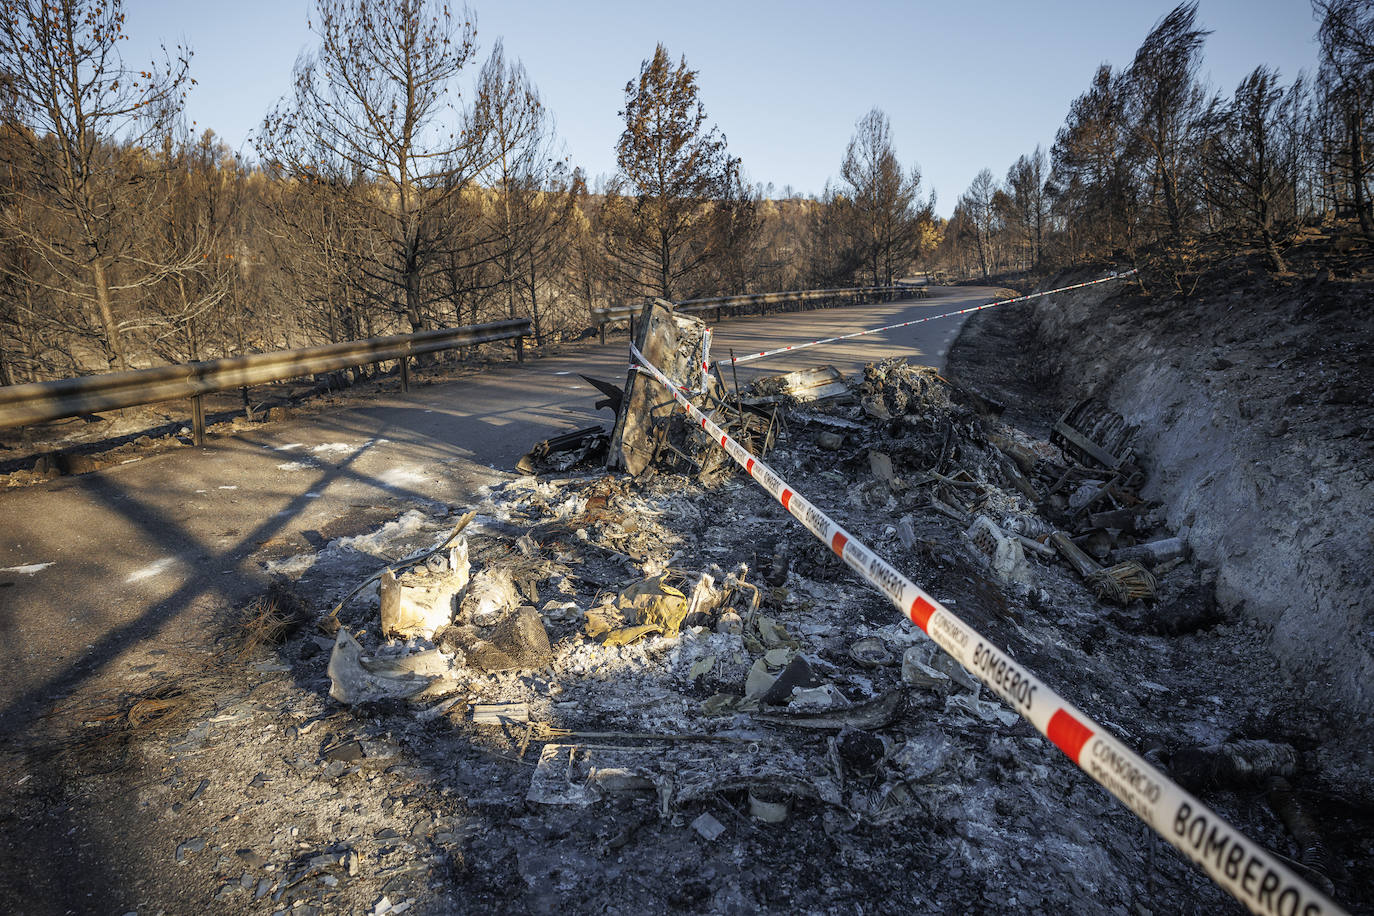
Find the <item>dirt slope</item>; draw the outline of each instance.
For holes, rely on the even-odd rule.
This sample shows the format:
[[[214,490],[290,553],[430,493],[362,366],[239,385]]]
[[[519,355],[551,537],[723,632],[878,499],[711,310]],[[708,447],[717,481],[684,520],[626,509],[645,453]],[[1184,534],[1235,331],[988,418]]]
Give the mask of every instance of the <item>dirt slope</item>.
[[[1231,257],[1204,273],[1189,299],[1164,294],[1163,279],[1146,274],[1142,283],[1107,284],[978,315],[950,354],[951,371],[992,389],[1041,426],[1080,398],[1094,396],[1140,429],[1135,443],[1151,482],[1144,495],[1163,504],[1171,527],[1188,530],[1188,543],[1198,560],[1217,569],[1217,598],[1225,612],[1266,626],[1269,645],[1313,703],[1363,733],[1374,719],[1374,601],[1371,587],[1374,432],[1374,311],[1374,256],[1313,229],[1289,251],[1293,273],[1272,278],[1263,272],[1256,257]],[[1046,289],[1102,275],[1107,268],[1100,266],[1052,277]],[[1353,773],[1371,773],[1368,760]],[[1240,678],[1232,689],[1248,689]]]

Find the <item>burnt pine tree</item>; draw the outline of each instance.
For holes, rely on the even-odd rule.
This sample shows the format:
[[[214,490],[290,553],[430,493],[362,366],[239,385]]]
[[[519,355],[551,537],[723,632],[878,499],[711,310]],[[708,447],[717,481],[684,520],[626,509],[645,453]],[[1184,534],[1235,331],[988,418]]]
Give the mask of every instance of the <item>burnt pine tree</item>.
[[[1274,230],[1275,215],[1289,191],[1288,155],[1284,149],[1281,119],[1285,94],[1275,70],[1262,66],[1257,68],[1242,81],[1229,105],[1214,104],[1208,119],[1212,129],[1206,148],[1207,165],[1213,177],[1206,185],[1222,213],[1234,217],[1258,236],[1272,271],[1283,271],[1285,266],[1279,252]]]
[[[867,267],[868,279],[874,286],[889,284],[919,253],[922,222],[931,219],[933,204],[920,199],[920,169],[914,166],[908,174],[903,172],[892,146],[890,122],[882,110],[875,108],[858,121],[841,166],[841,175],[846,185],[845,194],[852,204],[853,218],[850,225],[854,233],[851,248],[861,255]]]
[[[1042,263],[1044,230],[1048,215],[1048,204],[1045,191],[1047,178],[1046,156],[1038,144],[1031,156],[1023,155],[1009,168],[1006,180],[1006,188],[1011,204],[1011,213],[1023,237],[1027,260],[1034,269],[1039,269]]]
[[[959,199],[957,209],[962,212],[968,232],[974,241],[983,278],[987,279],[990,274],[992,241],[997,227],[996,181],[991,171],[985,168],[978,173],[968,189]]]
[[[135,251],[138,241],[129,226],[130,215],[154,210],[161,190],[154,179],[158,168],[146,153],[170,127],[192,82],[188,74],[190,52],[182,48],[145,68],[130,68],[120,55],[124,18],[120,0],[7,0],[0,7],[0,72],[5,75],[6,108],[10,125],[0,149],[0,162],[9,180],[9,205],[0,209],[0,231],[24,250],[25,255],[2,262],[13,284],[48,298],[71,326],[95,325],[94,336],[110,367],[129,368],[124,326],[117,313],[116,294],[142,290],[177,272],[198,269],[201,251],[185,252],[180,260],[158,249]]]
[[[403,315],[413,332],[433,325],[433,307],[440,296],[434,285],[452,238],[443,216],[474,179],[523,137],[493,137],[488,120],[460,108],[453,81],[473,59],[475,31],[465,9],[461,18],[435,0],[318,0],[313,24],[321,43],[315,56],[302,58],[296,68],[294,97],[278,105],[266,118],[257,144],[267,165],[285,176],[347,189],[340,201],[350,208],[352,221],[375,237],[361,265],[365,276],[384,290],[383,301]],[[479,113],[485,107],[479,98],[472,109]]]
[[[707,127],[705,110],[699,99],[695,71],[688,68],[684,57],[675,65],[661,43],[651,59],[643,62],[638,78],[626,84],[623,111],[625,127],[617,146],[618,172],[610,186],[603,213],[608,252],[621,280],[642,292],[670,300],[688,290],[695,274],[715,256],[722,239],[732,236],[718,224],[731,214],[719,203],[729,200],[738,178],[739,160],[728,155],[725,138],[715,126]]]
[[[541,308],[540,289],[564,258],[581,176],[571,173],[566,162],[558,158],[552,120],[521,63],[507,61],[499,40],[480,73],[477,118],[491,137],[498,156],[486,173],[485,182],[497,195],[486,216],[492,225],[489,232],[507,318],[515,318],[522,309],[532,320],[537,343],[543,343],[548,321]]]
[[[844,189],[836,187],[827,181],[820,199],[805,210],[807,231],[804,235],[807,259],[806,281],[814,287],[823,288],[852,284],[855,278],[865,270],[867,250],[857,243],[862,240],[861,221],[855,202]]]
[[[1182,238],[1189,214],[1191,178],[1197,166],[1197,134],[1206,105],[1205,93],[1197,79],[1205,37],[1211,33],[1196,26],[1197,2],[1180,3],[1157,24],[1139,48],[1125,78],[1126,101],[1133,149],[1140,164],[1141,184],[1150,190],[1146,197],[1155,222],[1173,242]]]
[[[1374,232],[1374,209],[1371,205],[1369,183],[1372,171],[1368,159],[1370,108],[1374,103],[1374,6],[1367,0],[1313,0],[1314,13],[1320,18],[1318,37],[1321,50],[1319,77],[1324,85],[1327,105],[1338,118],[1344,130],[1344,149],[1334,164],[1344,178],[1336,194],[1349,203],[1364,233]]]
[[[1132,246],[1137,196],[1127,157],[1129,131],[1124,112],[1123,79],[1104,64],[1096,70],[1090,88],[1072,103],[1064,125],[1058,131],[1051,152],[1050,185],[1047,192],[1056,213],[1063,222],[1070,251],[1076,255]]]

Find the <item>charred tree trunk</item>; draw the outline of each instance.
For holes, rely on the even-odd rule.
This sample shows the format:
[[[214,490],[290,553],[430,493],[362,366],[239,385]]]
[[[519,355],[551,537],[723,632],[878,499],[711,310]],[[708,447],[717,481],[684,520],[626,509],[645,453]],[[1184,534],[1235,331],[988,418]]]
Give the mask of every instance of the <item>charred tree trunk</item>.
[[[10,368],[8,355],[4,347],[0,345],[0,386],[9,386],[15,384],[13,375]]]
[[[111,356],[113,365],[122,371],[129,368],[120,330],[114,316],[109,294],[109,286],[106,265],[102,259],[96,258],[91,265],[93,285],[98,313],[106,340],[107,347]]]
[[[1260,199],[1259,204],[1259,217],[1261,238],[1265,249],[1266,257],[1272,270],[1276,272],[1282,272],[1286,270],[1286,266],[1279,252],[1276,240],[1272,230],[1272,217],[1267,200]]]
[[[1367,197],[1366,180],[1366,170],[1363,137],[1363,114],[1358,99],[1356,104],[1352,106],[1348,116],[1350,141],[1350,167],[1354,206],[1361,231],[1367,234],[1371,232],[1370,202]]]

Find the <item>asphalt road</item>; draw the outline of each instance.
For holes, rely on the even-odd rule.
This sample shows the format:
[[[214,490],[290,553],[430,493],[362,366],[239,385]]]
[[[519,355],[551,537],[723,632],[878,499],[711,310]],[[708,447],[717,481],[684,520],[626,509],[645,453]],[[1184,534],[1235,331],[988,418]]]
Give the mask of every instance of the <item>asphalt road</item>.
[[[211,441],[204,449],[179,449],[93,473],[0,493],[0,735],[20,731],[51,705],[79,689],[107,684],[152,666],[160,656],[207,642],[229,609],[262,592],[266,581],[265,560],[320,547],[332,537],[364,531],[430,500],[462,508],[478,487],[503,478],[532,444],[551,435],[610,419],[592,407],[598,395],[577,373],[623,383],[628,354],[624,335],[605,345],[572,345],[563,354],[489,369],[441,383],[360,399],[343,406]],[[726,321],[716,328],[713,353],[717,358],[905,321],[987,302],[991,289],[945,288],[929,299]],[[940,367],[963,322],[960,316],[740,366],[740,379],[829,364],[847,373],[876,358],[895,355]]]

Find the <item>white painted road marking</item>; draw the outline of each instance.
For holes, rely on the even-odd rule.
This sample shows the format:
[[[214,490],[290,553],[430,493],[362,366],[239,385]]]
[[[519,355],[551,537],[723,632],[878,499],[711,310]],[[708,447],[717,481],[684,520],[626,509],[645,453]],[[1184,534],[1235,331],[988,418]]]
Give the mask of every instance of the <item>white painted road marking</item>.
[[[176,561],[176,557],[164,557],[138,570],[127,577],[124,583],[131,584],[159,575],[171,567]]]
[[[54,565],[53,562],[40,563],[10,567],[0,569],[0,573],[11,573],[27,575],[31,576]]]

